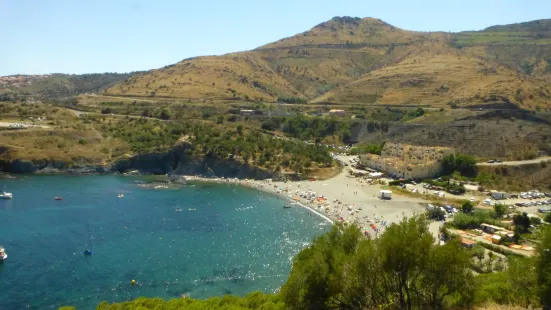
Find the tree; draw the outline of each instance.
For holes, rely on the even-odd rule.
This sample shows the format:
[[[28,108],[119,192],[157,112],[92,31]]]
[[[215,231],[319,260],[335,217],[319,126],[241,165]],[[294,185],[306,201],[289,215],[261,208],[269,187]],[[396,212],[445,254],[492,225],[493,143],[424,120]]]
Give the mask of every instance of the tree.
[[[537,276],[537,282],[541,304],[545,310],[551,309],[551,227],[546,226],[541,229],[539,236],[540,243],[536,245],[535,268]]]
[[[475,159],[471,156],[463,154],[459,154],[453,155],[454,154],[443,157],[442,162],[442,175],[451,175],[455,171],[459,172],[463,176],[467,176],[472,177],[476,176],[476,163]]]
[[[288,309],[324,309],[337,308],[346,309],[361,308],[361,302],[354,299],[357,295],[351,280],[355,277],[345,271],[352,267],[351,262],[362,236],[358,227],[354,225],[345,226],[341,224],[333,225],[332,231],[315,239],[310,247],[303,250],[294,258],[293,267],[288,280],[281,289],[282,296]]]
[[[272,131],[277,129],[278,127],[277,123],[272,119],[269,119],[265,121],[261,124],[261,127],[262,129]]]
[[[508,208],[504,205],[500,204],[496,204],[494,207],[494,211],[496,216],[496,218],[502,218],[504,216],[507,209]]]
[[[443,307],[445,298],[450,295],[463,306],[467,307],[472,299],[473,281],[468,253],[455,240],[443,246],[435,246],[425,218],[416,216],[391,225],[378,239],[364,238],[356,225],[335,224],[329,233],[315,239],[310,247],[303,250],[295,257],[289,280],[282,286],[281,293],[287,309],[374,309],[378,308],[427,309],[439,309]]]
[[[470,214],[472,211],[474,207],[473,203],[469,201],[465,201],[462,205],[462,211],[465,213]]]
[[[448,155],[442,158],[442,174],[445,175],[449,175],[453,173],[455,171],[456,167],[455,160],[455,156],[453,155]]]
[[[477,246],[473,249],[473,255],[477,257],[479,261],[479,263],[482,263],[482,261],[485,257],[485,253],[486,249],[479,245],[475,245]]]
[[[419,283],[417,282],[422,272],[429,260],[429,254],[430,250],[433,245],[433,238],[431,233],[429,232],[427,222],[421,217],[404,218],[400,223],[389,226],[384,234],[380,238],[380,253],[383,257],[383,270],[388,273],[393,275],[391,278],[392,285],[396,288],[395,294],[402,309],[412,309],[415,301],[415,293],[418,288]]]
[[[163,108],[159,115],[159,118],[165,120],[169,120],[171,116],[170,111],[168,109],[164,108],[164,110]]]
[[[437,220],[441,221],[445,219],[445,211],[444,211],[439,208],[433,208],[428,211],[428,218]]]
[[[221,115],[220,114],[217,118],[217,119],[216,123],[219,124],[223,124],[224,121],[224,117]]]
[[[508,268],[506,272],[508,280],[518,300],[522,306],[527,306],[536,301],[534,297],[537,296],[536,277],[536,271],[533,259],[528,258],[510,257],[508,260]]]
[[[528,216],[526,212],[523,212],[525,213],[515,215],[513,218],[513,222],[515,226],[520,228],[522,233],[528,232],[528,230],[530,227],[530,219]]]
[[[422,295],[427,304],[433,309],[442,309],[444,305],[444,298],[448,296],[457,295],[461,295],[464,300],[471,300],[474,293],[473,280],[473,276],[469,269],[470,265],[470,260],[467,252],[460,247],[459,241],[455,240],[441,246],[435,247],[430,253],[426,267],[421,278],[420,287],[414,286],[416,293]]]

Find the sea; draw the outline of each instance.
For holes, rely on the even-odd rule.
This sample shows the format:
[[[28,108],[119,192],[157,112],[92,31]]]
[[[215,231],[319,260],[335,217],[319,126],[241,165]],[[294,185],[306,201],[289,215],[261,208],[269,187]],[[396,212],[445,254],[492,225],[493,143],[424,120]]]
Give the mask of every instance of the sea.
[[[329,230],[331,224],[304,208],[282,208],[288,201],[276,195],[237,185],[199,182],[189,183],[177,188],[154,188],[143,185],[150,181],[147,177],[103,176],[50,176],[22,175],[12,179],[0,179],[0,189],[13,193],[13,200],[0,200],[0,245],[4,246],[8,257],[0,266],[0,308],[5,310],[18,309],[56,309],[62,306],[74,306],[78,309],[94,309],[101,301],[120,302],[141,297],[179,298],[183,295],[200,299],[228,294],[243,296],[252,291],[275,292],[287,279],[292,266],[292,259],[300,250],[308,246],[313,238]],[[88,248],[93,255],[83,255]],[[60,196],[63,200],[54,200],[54,196]]]

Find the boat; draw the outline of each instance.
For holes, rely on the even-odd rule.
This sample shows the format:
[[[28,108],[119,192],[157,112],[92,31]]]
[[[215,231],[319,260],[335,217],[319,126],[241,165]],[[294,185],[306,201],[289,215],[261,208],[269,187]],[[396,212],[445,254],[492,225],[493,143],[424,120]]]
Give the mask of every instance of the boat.
[[[84,255],[89,256],[93,255],[94,252],[90,251],[92,250],[87,249],[84,251]]]
[[[53,198],[55,199],[53,200],[62,200],[63,198],[59,196],[57,196]]]
[[[283,205],[283,208],[291,208],[293,207],[289,204],[285,205]]]
[[[124,196],[124,194],[120,193],[119,195],[118,193],[118,198],[123,198]]]
[[[8,255],[6,253],[4,247],[0,246],[0,262],[1,262],[7,259]]]
[[[13,198],[13,194],[11,193],[6,192],[2,192],[2,194],[0,194],[0,198],[5,199],[11,199]]]

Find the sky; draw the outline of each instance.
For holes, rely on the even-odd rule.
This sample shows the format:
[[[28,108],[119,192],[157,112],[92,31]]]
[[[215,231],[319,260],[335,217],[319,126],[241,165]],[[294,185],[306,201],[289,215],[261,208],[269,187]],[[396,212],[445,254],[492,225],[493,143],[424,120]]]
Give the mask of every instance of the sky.
[[[515,23],[539,19],[551,18],[551,0],[356,0],[278,0],[274,1],[250,0],[29,0],[0,0],[0,76],[18,74],[123,72],[154,69],[180,61],[186,58],[205,55],[219,55],[232,52],[247,50],[305,31],[335,16],[375,17],[402,29],[420,31],[453,31],[479,30],[492,25]]]

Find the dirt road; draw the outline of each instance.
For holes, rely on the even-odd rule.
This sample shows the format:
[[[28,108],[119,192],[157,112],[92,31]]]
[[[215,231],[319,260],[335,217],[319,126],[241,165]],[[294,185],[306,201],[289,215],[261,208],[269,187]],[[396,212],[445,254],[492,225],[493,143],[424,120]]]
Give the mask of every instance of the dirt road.
[[[551,156],[545,156],[547,157],[542,157],[535,159],[530,160],[512,161],[506,161],[498,163],[486,163],[488,162],[481,163],[477,163],[478,166],[499,166],[503,165],[508,166],[517,166],[529,164],[535,164],[551,160]]]

